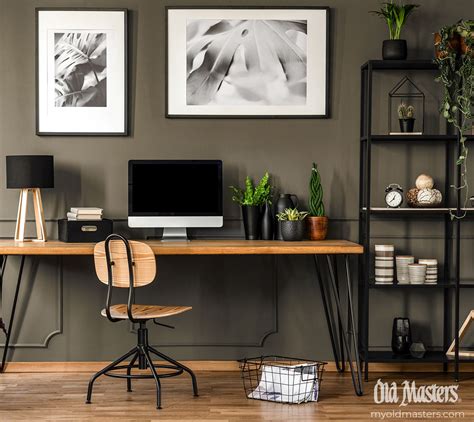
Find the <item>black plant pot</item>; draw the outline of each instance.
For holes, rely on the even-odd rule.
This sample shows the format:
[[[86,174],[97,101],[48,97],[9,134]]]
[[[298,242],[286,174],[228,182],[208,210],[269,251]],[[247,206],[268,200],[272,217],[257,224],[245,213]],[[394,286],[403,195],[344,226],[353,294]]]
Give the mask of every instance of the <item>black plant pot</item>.
[[[410,322],[408,318],[394,318],[393,322],[392,335],[392,340],[391,344],[392,350],[395,354],[404,355],[410,353],[410,348],[412,341]]]
[[[258,240],[260,233],[260,206],[254,206],[242,205],[242,212],[245,234],[245,239],[250,240]]]
[[[402,40],[398,39],[399,40],[384,40],[383,42],[382,55],[384,60],[405,60],[407,57],[407,45],[406,40]]]
[[[273,240],[274,236],[274,224],[273,219],[272,205],[268,202],[264,204],[261,217],[261,240]]]
[[[410,118],[406,119],[399,119],[400,131],[403,133],[411,133],[414,131],[415,119],[413,118]]]
[[[305,232],[305,220],[299,220],[297,221],[281,221],[281,233],[284,241],[299,241],[303,240]]]

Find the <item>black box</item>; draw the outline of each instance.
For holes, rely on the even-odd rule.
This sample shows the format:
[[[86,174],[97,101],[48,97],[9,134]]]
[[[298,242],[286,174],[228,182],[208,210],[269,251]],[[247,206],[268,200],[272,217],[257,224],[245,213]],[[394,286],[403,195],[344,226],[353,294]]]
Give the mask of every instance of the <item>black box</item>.
[[[85,243],[92,242],[99,242],[105,240],[107,236],[113,233],[113,220],[105,219],[98,221],[91,221],[87,220],[79,221],[69,221],[66,219],[60,219],[58,222],[58,236],[60,241],[67,242],[81,242]]]

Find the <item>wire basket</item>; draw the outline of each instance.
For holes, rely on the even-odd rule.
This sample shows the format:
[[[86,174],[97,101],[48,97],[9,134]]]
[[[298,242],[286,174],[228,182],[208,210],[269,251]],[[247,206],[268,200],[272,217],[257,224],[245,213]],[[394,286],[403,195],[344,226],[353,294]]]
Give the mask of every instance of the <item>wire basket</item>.
[[[320,388],[322,380],[325,362],[276,356],[263,356],[254,358],[247,358],[240,361],[240,367],[243,381],[244,389],[247,398],[252,399],[270,401],[282,403],[295,404],[318,401]]]

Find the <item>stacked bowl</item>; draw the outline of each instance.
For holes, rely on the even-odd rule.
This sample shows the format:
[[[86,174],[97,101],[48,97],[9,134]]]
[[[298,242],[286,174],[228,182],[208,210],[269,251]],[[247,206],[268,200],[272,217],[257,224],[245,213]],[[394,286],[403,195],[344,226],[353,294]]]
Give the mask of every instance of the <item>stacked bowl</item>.
[[[418,263],[419,264],[409,264],[408,266],[409,280],[410,284],[424,284],[425,282],[426,273],[427,265]]]
[[[396,264],[397,278],[398,284],[409,284],[410,282],[408,269],[408,265],[413,264],[414,264],[415,260],[414,256],[396,256]]]
[[[426,265],[427,269],[426,268],[425,284],[437,284],[437,271],[438,263],[436,259],[419,259],[417,263]]]
[[[375,245],[375,280],[376,284],[392,284],[394,277],[394,245]]]

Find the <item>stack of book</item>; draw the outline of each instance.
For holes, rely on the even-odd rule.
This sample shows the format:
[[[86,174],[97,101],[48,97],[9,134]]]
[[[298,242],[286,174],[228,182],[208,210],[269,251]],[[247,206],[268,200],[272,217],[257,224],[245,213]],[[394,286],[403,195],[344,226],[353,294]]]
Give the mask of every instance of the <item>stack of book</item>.
[[[98,221],[102,220],[103,209],[99,208],[89,207],[71,207],[70,212],[67,213],[67,219],[70,221],[86,221],[84,220],[93,221]]]

